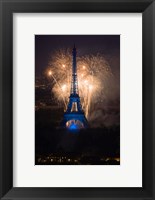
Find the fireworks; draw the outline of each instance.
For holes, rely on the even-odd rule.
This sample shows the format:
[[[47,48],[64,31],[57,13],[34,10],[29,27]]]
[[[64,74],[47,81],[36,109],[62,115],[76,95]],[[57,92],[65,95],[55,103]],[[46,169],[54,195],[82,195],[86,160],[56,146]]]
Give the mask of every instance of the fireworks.
[[[77,57],[77,69],[78,83],[79,95],[81,99],[82,108],[84,111],[87,118],[89,118],[89,114],[91,111],[91,107],[97,103],[99,98],[100,100],[102,96],[102,99],[106,98],[106,94],[107,84],[108,81],[112,76],[111,68],[110,67],[104,56],[103,56],[99,54],[95,55],[90,55],[81,57]],[[69,96],[70,96],[71,85],[72,71],[72,57],[71,50],[67,49],[68,50],[60,50],[53,55],[50,59],[48,67],[46,71],[46,74],[50,81],[54,81],[53,88],[52,86],[52,91],[57,99],[59,101],[63,103],[64,107],[65,111],[66,110]]]

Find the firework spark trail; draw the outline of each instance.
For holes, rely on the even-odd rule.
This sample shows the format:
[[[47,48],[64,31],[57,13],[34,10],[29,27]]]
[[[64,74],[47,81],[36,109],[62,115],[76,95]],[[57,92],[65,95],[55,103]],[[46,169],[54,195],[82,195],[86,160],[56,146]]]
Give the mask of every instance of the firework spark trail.
[[[79,95],[81,99],[81,101],[82,107],[85,112],[87,118],[89,118],[89,113],[91,110],[91,106],[92,106],[99,101],[97,100],[102,98],[102,99],[106,98],[107,81],[113,76],[111,69],[108,63],[104,57],[104,56],[99,54],[95,55],[88,55],[81,57],[77,57],[77,67],[78,83]],[[72,70],[72,58],[71,51],[72,50],[69,49],[65,50],[60,50],[53,55],[50,59],[47,71],[47,75],[52,77],[54,79],[55,83],[52,89],[56,98],[60,101],[64,103],[65,107],[65,109],[68,103],[68,99],[70,95],[71,86]]]
[[[62,91],[61,96],[63,100],[65,107],[65,109],[67,109],[67,105],[65,101],[65,98],[63,94],[63,87],[61,87],[59,83],[53,75],[51,70],[49,70],[48,73],[48,75],[51,81],[52,81],[52,79],[55,81],[57,87]],[[51,77],[52,77],[53,78],[51,78]]]

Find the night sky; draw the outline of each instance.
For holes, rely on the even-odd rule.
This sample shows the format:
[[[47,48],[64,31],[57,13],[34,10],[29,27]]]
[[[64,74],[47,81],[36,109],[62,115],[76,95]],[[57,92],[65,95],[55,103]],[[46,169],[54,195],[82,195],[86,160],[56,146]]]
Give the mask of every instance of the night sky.
[[[82,56],[92,54],[98,54],[96,53],[104,54],[105,56],[108,60],[110,64],[112,71],[118,75],[119,75],[120,55],[120,35],[36,35],[35,38],[35,56],[36,76],[40,76],[46,68],[48,64],[49,58],[56,50],[66,48],[72,48],[74,44],[76,45],[78,56]]]

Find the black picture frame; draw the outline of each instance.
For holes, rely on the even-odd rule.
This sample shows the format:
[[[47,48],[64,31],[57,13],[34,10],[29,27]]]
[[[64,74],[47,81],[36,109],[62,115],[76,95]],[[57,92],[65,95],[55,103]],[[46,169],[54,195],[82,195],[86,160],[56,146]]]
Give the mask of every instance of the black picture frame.
[[[155,4],[154,0],[84,0],[86,1],[76,0],[73,2],[69,0],[0,0],[0,195],[1,199],[41,199],[39,200],[48,199],[67,199],[69,198],[78,200],[79,199],[110,199],[108,200],[116,199],[148,199],[152,200],[155,199],[155,121],[155,93],[154,89],[155,83],[155,66],[154,68],[155,61],[154,57],[155,37]],[[52,12],[84,12],[88,13],[109,12],[115,12],[142,13],[143,27],[143,74],[143,134],[143,187],[135,188],[65,188],[17,188],[13,187],[13,13],[50,13]]]

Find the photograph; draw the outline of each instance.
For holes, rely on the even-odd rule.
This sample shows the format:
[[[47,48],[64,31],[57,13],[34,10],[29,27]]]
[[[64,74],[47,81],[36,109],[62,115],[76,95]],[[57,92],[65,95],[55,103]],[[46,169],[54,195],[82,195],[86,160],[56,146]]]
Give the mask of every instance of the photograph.
[[[34,112],[35,118],[35,165],[120,165],[121,161],[120,154],[120,39],[121,35],[34,35],[35,49],[35,100],[35,108]]]

